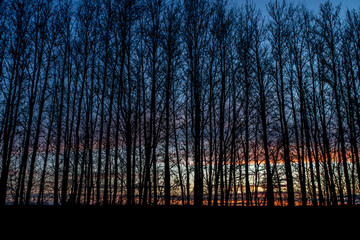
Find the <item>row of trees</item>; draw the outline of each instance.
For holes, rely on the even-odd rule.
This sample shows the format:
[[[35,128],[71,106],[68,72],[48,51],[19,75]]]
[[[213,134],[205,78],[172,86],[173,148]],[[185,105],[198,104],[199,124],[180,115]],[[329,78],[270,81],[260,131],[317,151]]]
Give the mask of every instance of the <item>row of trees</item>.
[[[250,0],[238,7],[230,5],[227,1],[193,0],[104,0],[100,1],[0,0],[0,124],[0,204],[128,204],[155,205],[159,204],[230,205],[325,205],[354,204],[359,201],[360,173],[359,153],[360,133],[360,10],[349,10],[342,15],[339,6],[334,6],[328,1],[315,13],[303,6],[277,0],[271,0],[267,5],[267,12],[263,15]]]

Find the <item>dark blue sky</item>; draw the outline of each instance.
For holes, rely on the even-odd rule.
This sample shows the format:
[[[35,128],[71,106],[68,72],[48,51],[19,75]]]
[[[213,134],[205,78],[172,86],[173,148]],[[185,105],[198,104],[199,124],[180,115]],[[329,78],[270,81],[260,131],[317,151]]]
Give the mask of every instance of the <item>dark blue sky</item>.
[[[339,4],[340,3],[341,3],[342,9],[343,11],[349,9],[356,9],[358,10],[360,6],[360,0],[331,0],[334,6]],[[308,8],[312,10],[316,13],[320,10],[319,9],[320,4],[326,2],[326,0],[287,0],[287,2],[300,3],[304,3]],[[268,0],[253,0],[257,7],[261,9],[263,15],[265,15],[266,9],[266,4],[270,1]],[[241,4],[246,2],[246,0],[231,0],[229,1],[237,5],[241,5]]]

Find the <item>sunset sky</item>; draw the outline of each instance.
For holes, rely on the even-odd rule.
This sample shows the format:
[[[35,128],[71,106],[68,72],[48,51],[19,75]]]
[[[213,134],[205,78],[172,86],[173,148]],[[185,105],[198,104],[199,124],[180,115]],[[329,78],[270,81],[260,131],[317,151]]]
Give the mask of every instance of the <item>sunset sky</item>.
[[[172,206],[257,206],[355,206],[360,207],[360,0],[103,0],[99,1],[77,0],[0,0],[0,135],[0,213],[3,206],[68,206],[77,208],[81,206]],[[264,221],[273,221],[272,216]]]

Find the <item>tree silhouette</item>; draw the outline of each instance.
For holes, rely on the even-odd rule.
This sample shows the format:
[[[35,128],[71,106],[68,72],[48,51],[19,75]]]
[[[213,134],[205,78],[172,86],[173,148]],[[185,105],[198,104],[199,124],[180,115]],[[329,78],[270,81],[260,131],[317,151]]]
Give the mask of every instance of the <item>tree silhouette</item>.
[[[257,206],[320,206],[355,205],[359,203],[360,166],[360,11],[355,9],[343,10],[329,1],[322,4],[314,11],[301,4],[277,0],[268,0],[266,12],[261,12],[253,1],[247,1],[238,6],[229,1],[201,0],[103,0],[99,1],[17,0],[0,0],[0,173],[0,205],[132,205]]]

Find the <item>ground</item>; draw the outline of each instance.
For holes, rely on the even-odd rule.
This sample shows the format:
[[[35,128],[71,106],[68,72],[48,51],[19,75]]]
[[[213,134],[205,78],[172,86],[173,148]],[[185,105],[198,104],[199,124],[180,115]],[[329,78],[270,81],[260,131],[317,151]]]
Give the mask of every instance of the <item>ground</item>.
[[[269,234],[284,235],[286,231],[291,231],[292,236],[302,235],[309,230],[319,231],[324,234],[331,234],[339,231],[358,230],[360,215],[360,206],[326,207],[296,207],[292,208],[282,207],[269,208],[265,207],[189,207],[175,206],[167,207],[161,206],[157,207],[95,206],[64,206],[60,207],[48,206],[35,206],[21,207],[8,206],[0,208],[1,218],[6,220],[0,229],[17,228],[20,234],[22,227],[30,228],[32,233],[41,233],[45,230],[52,230],[52,237],[63,234],[66,239],[77,231],[83,240],[84,236],[101,233],[106,234],[110,232],[123,236],[125,232],[139,236],[149,237],[150,233],[159,236],[167,236],[167,238],[179,237],[188,238],[193,235],[193,231],[210,236],[221,234],[228,234],[232,233],[242,237],[244,233],[249,233],[259,240],[257,236]],[[218,239],[223,239],[223,235]],[[102,237],[98,239],[107,239]]]

